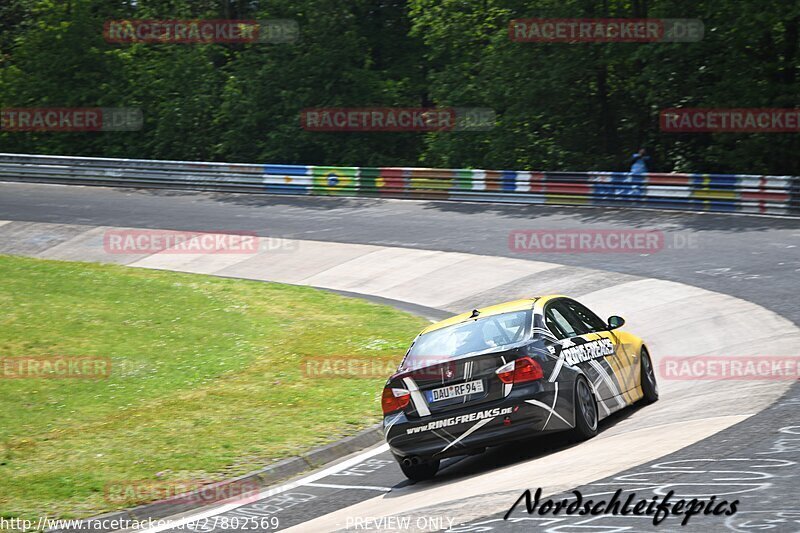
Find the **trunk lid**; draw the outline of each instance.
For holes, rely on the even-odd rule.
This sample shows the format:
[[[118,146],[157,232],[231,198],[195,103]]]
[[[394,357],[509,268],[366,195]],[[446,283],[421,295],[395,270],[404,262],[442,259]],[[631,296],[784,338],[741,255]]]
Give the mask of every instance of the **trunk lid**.
[[[406,408],[407,415],[412,418],[448,412],[467,406],[476,406],[505,398],[504,384],[496,374],[497,369],[518,357],[516,350],[511,350],[463,357],[447,361],[430,361],[427,367],[417,360],[412,369],[401,369],[393,380],[411,392],[412,400]]]

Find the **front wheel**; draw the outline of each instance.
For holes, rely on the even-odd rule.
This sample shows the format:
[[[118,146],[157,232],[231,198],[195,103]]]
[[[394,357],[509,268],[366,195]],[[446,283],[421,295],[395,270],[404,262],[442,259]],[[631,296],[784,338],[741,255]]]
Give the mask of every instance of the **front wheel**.
[[[572,432],[575,439],[580,441],[587,440],[595,436],[598,431],[598,413],[596,400],[585,378],[581,376],[577,379],[575,387],[575,427]]]
[[[438,471],[440,464],[439,460],[422,461],[415,464],[405,464],[403,459],[396,456],[395,457],[403,473],[409,480],[417,482],[432,479]]]
[[[648,352],[646,348],[642,347],[641,354],[641,362],[640,366],[641,372],[641,383],[643,394],[643,403],[648,404],[655,402],[659,399],[658,385],[657,384],[654,368]]]

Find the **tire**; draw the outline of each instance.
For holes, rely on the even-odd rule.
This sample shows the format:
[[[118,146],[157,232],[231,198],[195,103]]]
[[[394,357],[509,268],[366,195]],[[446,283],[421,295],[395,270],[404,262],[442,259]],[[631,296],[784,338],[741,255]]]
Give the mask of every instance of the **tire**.
[[[583,376],[579,376],[575,383],[574,397],[575,419],[575,428],[571,431],[574,439],[580,441],[588,440],[596,435],[598,431],[598,413],[597,402],[587,381]]]
[[[641,386],[643,393],[642,403],[647,404],[653,403],[659,399],[659,392],[654,369],[652,361],[646,348],[642,347],[640,358]]]
[[[395,457],[404,475],[410,480],[415,482],[428,480],[433,478],[438,471],[440,464],[440,460],[434,460],[424,461],[414,465],[404,465],[402,459],[396,456]]]

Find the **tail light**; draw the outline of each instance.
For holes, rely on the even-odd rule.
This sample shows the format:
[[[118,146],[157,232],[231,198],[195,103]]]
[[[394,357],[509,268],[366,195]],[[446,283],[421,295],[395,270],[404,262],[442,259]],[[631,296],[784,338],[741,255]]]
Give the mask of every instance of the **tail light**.
[[[509,384],[533,381],[543,378],[543,370],[538,362],[529,357],[523,357],[502,366],[496,372],[499,378],[504,384]]]
[[[406,407],[410,400],[410,395],[409,391],[405,389],[387,387],[383,390],[382,399],[382,407],[384,415],[386,415],[400,410]]]

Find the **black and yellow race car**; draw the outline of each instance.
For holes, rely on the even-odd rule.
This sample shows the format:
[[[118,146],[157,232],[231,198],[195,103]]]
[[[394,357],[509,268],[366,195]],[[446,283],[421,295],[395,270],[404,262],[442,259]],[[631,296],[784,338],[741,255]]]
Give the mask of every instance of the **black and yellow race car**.
[[[429,479],[437,473],[441,458],[477,453],[488,447],[546,432],[571,431],[578,439],[589,439],[597,433],[599,420],[640,400],[651,403],[659,398],[653,363],[642,339],[619,329],[625,322],[620,316],[612,316],[606,321],[575,300],[561,294],[514,301],[468,312],[431,325],[416,337],[396,372],[388,379],[382,394],[383,424],[386,440],[406,476],[413,480]]]

